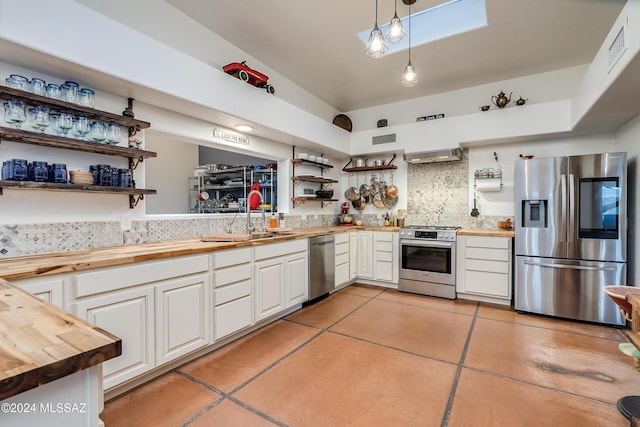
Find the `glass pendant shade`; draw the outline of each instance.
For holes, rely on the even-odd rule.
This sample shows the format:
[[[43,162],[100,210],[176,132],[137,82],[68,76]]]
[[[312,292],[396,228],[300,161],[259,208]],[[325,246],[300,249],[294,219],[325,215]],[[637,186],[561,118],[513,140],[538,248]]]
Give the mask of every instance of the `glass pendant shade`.
[[[411,60],[410,59],[403,73],[401,81],[404,86],[406,87],[410,87],[414,86],[417,82],[418,78],[415,70],[411,62]]]
[[[391,43],[396,44],[400,42],[403,38],[405,36],[405,32],[401,21],[396,12],[389,25],[386,36],[387,40]]]
[[[371,58],[376,59],[381,58],[388,49],[388,47],[386,43],[382,33],[378,26],[377,21],[369,37],[366,47],[366,52]]]

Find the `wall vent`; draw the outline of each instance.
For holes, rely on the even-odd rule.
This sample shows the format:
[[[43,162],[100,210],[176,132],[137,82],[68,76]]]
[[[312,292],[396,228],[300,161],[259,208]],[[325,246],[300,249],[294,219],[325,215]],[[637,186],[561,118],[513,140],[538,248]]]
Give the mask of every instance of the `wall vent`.
[[[372,139],[372,144],[375,145],[383,144],[392,143],[396,142],[396,134],[386,134],[388,135],[373,136]]]
[[[624,24],[621,28],[609,47],[608,51],[609,65],[609,72],[621,57],[627,48],[625,35],[627,30],[627,22],[626,19]]]

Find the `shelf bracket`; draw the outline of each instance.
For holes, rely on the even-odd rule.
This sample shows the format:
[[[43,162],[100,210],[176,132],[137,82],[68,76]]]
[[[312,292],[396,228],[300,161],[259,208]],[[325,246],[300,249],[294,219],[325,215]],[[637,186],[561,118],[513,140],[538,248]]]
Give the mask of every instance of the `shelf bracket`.
[[[140,201],[144,199],[144,195],[143,194],[140,194],[136,195],[130,195],[129,198],[129,205],[130,209],[134,209]]]
[[[144,161],[144,157],[141,156],[137,158],[129,158],[129,167],[132,171],[136,169],[139,164],[140,163]]]
[[[304,200],[293,200],[293,208],[295,208],[300,207],[303,203],[304,205]]]
[[[332,204],[334,203],[331,201],[322,201],[321,204],[321,208],[323,208]]]

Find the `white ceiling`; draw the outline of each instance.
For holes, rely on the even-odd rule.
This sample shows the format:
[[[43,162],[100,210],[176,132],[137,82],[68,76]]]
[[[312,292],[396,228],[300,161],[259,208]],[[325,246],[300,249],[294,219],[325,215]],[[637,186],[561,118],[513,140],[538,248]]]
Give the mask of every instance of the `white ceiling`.
[[[512,78],[590,63],[624,5],[626,0],[486,0],[488,26],[413,48],[410,57],[419,75],[419,84],[409,89],[401,85],[400,78],[408,59],[406,50],[374,61],[364,53],[364,47],[355,34],[372,26],[375,16],[375,0],[270,1],[232,0],[167,0],[174,6],[231,43],[340,111],[344,112]],[[379,0],[378,23],[388,22],[393,15],[394,0]],[[418,0],[412,7],[412,13],[440,4],[443,0]],[[398,0],[398,13],[402,18],[408,14],[408,7]]]

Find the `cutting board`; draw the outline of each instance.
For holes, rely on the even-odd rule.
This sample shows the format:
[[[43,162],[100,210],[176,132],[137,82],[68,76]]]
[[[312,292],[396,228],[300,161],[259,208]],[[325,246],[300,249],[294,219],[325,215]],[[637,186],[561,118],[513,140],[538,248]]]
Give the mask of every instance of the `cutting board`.
[[[234,234],[224,233],[226,234],[221,234],[203,235],[200,239],[204,242],[236,242],[247,241],[251,240],[252,235],[248,234]]]

